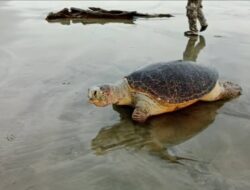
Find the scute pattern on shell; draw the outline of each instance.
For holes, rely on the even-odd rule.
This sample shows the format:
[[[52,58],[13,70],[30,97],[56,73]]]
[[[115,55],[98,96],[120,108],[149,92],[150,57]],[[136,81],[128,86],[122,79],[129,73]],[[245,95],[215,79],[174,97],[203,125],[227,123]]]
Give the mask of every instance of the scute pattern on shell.
[[[169,103],[180,103],[191,100],[194,100],[201,97],[211,91],[214,87],[219,77],[217,71],[211,68],[199,65],[200,64],[189,61],[173,61],[171,62],[154,64],[138,70],[125,77],[127,80],[131,88],[138,92],[146,93],[155,98],[162,101]]]

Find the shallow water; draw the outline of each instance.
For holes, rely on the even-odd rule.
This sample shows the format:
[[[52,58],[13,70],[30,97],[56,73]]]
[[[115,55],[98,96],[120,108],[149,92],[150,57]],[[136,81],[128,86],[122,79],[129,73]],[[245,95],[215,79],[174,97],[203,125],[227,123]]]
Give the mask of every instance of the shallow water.
[[[27,189],[82,189],[86,190],[101,189],[161,189],[242,189],[246,190],[250,188],[250,93],[249,56],[250,45],[249,2],[204,2],[205,11],[209,22],[209,28],[202,37],[189,39],[182,35],[187,26],[184,7],[186,2],[139,2],[100,2],[39,2],[0,2],[0,159],[0,189],[6,190]],[[111,107],[97,108],[87,103],[87,88],[93,85],[104,82],[112,82],[140,67],[152,63],[177,59],[196,60],[200,64],[211,65],[218,70],[222,79],[232,80],[243,87],[243,95],[229,102],[220,102],[208,104],[198,104],[176,113],[162,115],[151,119],[144,125],[135,124],[130,118],[131,110],[127,108]],[[163,19],[139,19],[132,23],[73,23],[69,25],[45,22],[44,18],[48,12],[71,6],[81,7],[98,6],[109,9],[137,10],[143,12],[165,12],[174,14],[175,18]]]

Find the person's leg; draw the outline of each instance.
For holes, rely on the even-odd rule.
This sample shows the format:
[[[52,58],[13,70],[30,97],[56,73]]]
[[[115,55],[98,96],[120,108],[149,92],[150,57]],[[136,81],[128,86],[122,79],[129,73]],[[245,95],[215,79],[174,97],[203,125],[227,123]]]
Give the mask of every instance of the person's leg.
[[[197,12],[198,14],[198,19],[200,23],[201,27],[200,31],[202,32],[202,31],[206,30],[208,26],[207,21],[202,10],[203,6],[202,5],[202,0],[199,0]]]
[[[185,35],[192,36],[192,35],[197,36],[198,34],[197,24],[198,12],[197,13],[198,5],[198,0],[188,0],[188,3],[186,8],[187,10],[186,15],[188,19],[189,25],[189,31],[187,31],[186,30]]]

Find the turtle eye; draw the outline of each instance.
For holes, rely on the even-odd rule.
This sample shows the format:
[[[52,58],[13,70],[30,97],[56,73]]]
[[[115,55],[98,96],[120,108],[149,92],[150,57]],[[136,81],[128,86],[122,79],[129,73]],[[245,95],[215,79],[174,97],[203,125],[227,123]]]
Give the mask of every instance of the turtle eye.
[[[94,97],[97,97],[97,91],[94,91],[93,94]]]

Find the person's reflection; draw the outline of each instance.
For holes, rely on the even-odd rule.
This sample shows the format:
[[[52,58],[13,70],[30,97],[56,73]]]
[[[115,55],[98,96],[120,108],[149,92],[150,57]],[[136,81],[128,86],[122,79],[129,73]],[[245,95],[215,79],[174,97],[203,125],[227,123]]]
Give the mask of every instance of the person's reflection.
[[[92,141],[91,146],[96,155],[101,155],[117,149],[126,149],[131,148],[135,150],[144,150],[151,154],[156,155],[163,159],[173,162],[178,162],[179,159],[188,159],[186,158],[180,157],[169,154],[168,148],[180,144],[193,137],[210,125],[214,120],[218,110],[225,102],[217,101],[219,102],[207,103],[198,103],[185,109],[176,112],[165,114],[151,118],[148,123],[142,126],[135,123],[130,119],[130,115],[131,109],[122,107],[113,107],[120,113],[121,121],[111,126],[105,127],[100,130],[97,135]]]
[[[205,39],[204,37],[200,35],[198,38],[198,36],[190,36],[188,42],[186,46],[186,48],[183,54],[183,60],[188,61],[196,61],[199,54],[202,49],[206,46]],[[199,37],[199,42],[197,44],[198,39]]]

